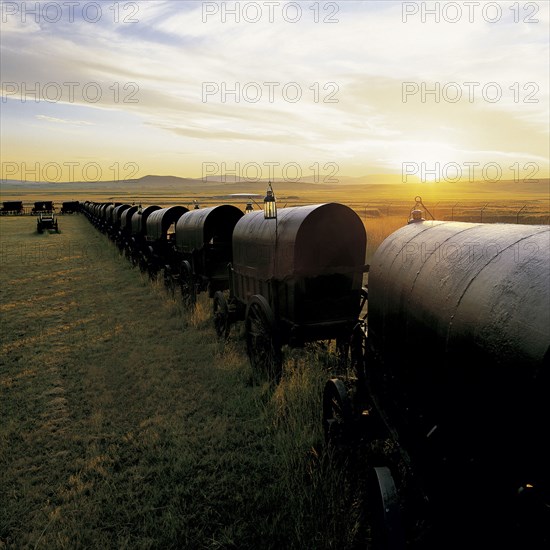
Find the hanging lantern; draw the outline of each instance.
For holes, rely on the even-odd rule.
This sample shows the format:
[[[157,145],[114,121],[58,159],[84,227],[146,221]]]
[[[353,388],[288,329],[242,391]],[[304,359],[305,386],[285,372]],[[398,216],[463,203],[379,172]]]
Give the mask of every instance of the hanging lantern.
[[[266,197],[264,199],[264,219],[277,219],[277,211],[276,200],[273,191],[271,182],[269,182],[269,186],[266,193]]]

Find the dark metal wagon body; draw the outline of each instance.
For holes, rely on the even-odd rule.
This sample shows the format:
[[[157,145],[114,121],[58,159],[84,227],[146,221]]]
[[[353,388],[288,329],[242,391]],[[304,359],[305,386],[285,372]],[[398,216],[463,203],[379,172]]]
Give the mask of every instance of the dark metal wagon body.
[[[37,225],[37,232],[42,234],[45,230],[50,231],[55,231],[57,234],[59,231],[58,222],[56,217],[53,212],[41,212],[38,214]]]
[[[116,237],[117,244],[122,252],[123,250],[130,258],[130,252],[132,229],[132,217],[138,210],[140,206],[134,205],[122,211],[120,217],[120,221],[118,233]]]
[[[135,205],[129,208],[124,210],[121,215],[120,224],[120,229],[123,233],[127,235],[131,235],[132,231],[132,218],[135,213],[138,212],[139,206]]]
[[[244,319],[248,353],[253,369],[266,371],[269,377],[277,381],[282,373],[282,345],[300,346],[309,341],[332,339],[346,339],[357,321],[361,303],[363,274],[365,270],[366,232],[361,220],[351,208],[337,203],[279,209],[277,219],[266,219],[263,212],[247,214],[238,221],[233,232],[233,260],[230,270],[230,291],[228,300],[221,292],[215,292],[213,307],[215,328],[218,336],[228,336],[231,322]]]
[[[124,212],[131,208],[131,204],[123,204],[117,203],[111,213],[110,220],[108,226],[108,234],[111,239],[116,243],[120,250],[122,250],[122,238],[120,230],[122,216]]]
[[[348,420],[369,450],[381,448],[372,437],[390,440],[396,453],[388,462],[410,518],[418,514],[413,525],[432,523],[435,527],[423,541],[421,548],[503,547],[542,548],[550,543],[550,454],[548,441],[550,418],[550,227],[540,226],[421,221],[404,227],[388,236],[378,248],[371,262],[369,276],[368,331],[354,358],[363,357],[357,364],[360,386],[347,397],[340,381],[332,379],[325,389],[325,428],[345,436]],[[382,493],[389,494],[388,484],[381,483]],[[367,453],[366,462],[381,460]],[[411,496],[423,495],[411,505]]]
[[[120,226],[122,214],[127,210],[131,208],[131,204],[122,204],[114,207],[111,217],[111,223],[113,230],[118,230]]]
[[[172,207],[162,208],[154,211],[147,217],[146,224],[146,232],[145,234],[147,242],[154,243],[162,243],[172,241],[175,237],[175,227],[176,223],[181,216],[189,210],[185,207],[181,206],[170,206]]]
[[[229,276],[228,265],[232,260],[232,238],[234,227],[244,214],[240,209],[231,205],[221,205],[208,208],[192,210],[179,218],[175,228],[175,247],[181,258],[180,275],[182,279],[189,278],[186,284],[194,285],[199,292],[208,289],[211,298],[216,291],[222,291],[229,288]]]
[[[159,271],[167,266],[172,266],[175,262],[174,257],[175,251],[174,246],[176,221],[189,210],[185,207],[181,206],[173,206],[156,210],[149,214],[146,220],[145,239],[145,245],[143,249],[143,260],[150,275],[155,276]]]
[[[111,239],[118,242],[120,236],[119,235],[122,213],[127,210],[132,206],[129,204],[120,204],[119,202],[111,212],[110,217],[108,224],[108,233]]]
[[[93,203],[90,209],[90,215],[92,222],[96,228],[101,229],[102,219],[101,214],[103,209],[109,204],[107,203]]]
[[[66,201],[62,203],[61,212],[61,214],[71,214],[80,212],[81,208],[79,201]]]
[[[120,214],[117,215],[118,209],[122,206],[125,208],[131,205],[125,205],[119,201],[114,203],[108,203],[102,210],[102,231],[106,233],[110,236],[112,236],[115,224],[119,219]]]
[[[350,332],[358,317],[363,274],[365,269],[366,235],[363,224],[355,212],[347,206],[335,203],[279,209],[277,221],[264,219],[263,212],[248,214],[236,224],[233,237],[232,294],[239,303],[248,304],[253,295],[261,295],[267,300],[280,328],[283,342],[300,343],[304,341],[333,338]]]
[[[53,203],[53,201],[39,201],[35,202],[33,207],[30,214],[37,215],[41,213],[52,213],[55,209]]]
[[[16,215],[20,215],[24,213],[23,201],[6,201],[8,202],[3,202],[3,206],[0,212],[3,215],[9,215],[7,214]]]
[[[129,254],[134,265],[140,265],[141,270],[145,270],[146,266],[145,259],[146,257],[145,252],[146,244],[145,235],[146,237],[147,221],[148,217],[154,212],[161,209],[161,206],[155,205],[151,205],[144,208],[138,208],[138,210],[132,214],[130,222],[130,233],[128,250],[127,254]]]
[[[142,236],[145,240],[146,226],[147,219],[151,213],[161,209],[161,206],[151,205],[144,208],[138,210],[132,215],[131,222],[131,234],[134,236]]]
[[[96,208],[95,223],[97,228],[103,232],[107,232],[108,224],[107,220],[111,218],[110,217],[112,211],[115,207],[113,203],[100,203]]]

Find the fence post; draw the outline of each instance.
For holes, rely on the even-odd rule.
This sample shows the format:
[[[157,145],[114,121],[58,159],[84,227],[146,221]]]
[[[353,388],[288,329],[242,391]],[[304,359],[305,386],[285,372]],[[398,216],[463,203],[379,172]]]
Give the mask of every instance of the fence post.
[[[516,224],[519,224],[519,216],[522,211],[526,208],[527,204],[526,204],[517,212],[516,217]]]
[[[481,209],[480,214],[480,223],[483,223],[483,212],[488,205],[488,203],[486,203],[484,207]]]
[[[459,204],[457,201],[457,203],[453,205],[451,215],[451,221],[454,221],[454,211],[455,207]]]

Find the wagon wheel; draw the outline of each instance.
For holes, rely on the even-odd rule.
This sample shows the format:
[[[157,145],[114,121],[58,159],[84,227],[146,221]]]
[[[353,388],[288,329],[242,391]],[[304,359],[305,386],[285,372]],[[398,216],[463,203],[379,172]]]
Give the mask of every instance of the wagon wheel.
[[[141,251],[139,252],[138,253],[138,265],[141,272],[144,273],[148,268],[148,260],[146,255],[145,252]]]
[[[137,265],[142,273],[147,273],[150,260],[146,247],[141,247],[136,250],[136,255]]]
[[[134,267],[140,267],[140,255],[139,248],[134,244],[135,245],[130,245],[128,249],[128,255],[129,259]]]
[[[248,304],[245,318],[247,353],[254,372],[264,371],[273,382],[279,383],[282,373],[282,355],[280,338],[273,313],[266,299],[260,295],[253,295]]]
[[[148,261],[145,255],[143,254],[141,254],[139,260],[139,266],[140,270],[142,273],[146,273],[148,270]]]
[[[367,476],[367,491],[366,495],[368,522],[370,529],[370,542],[375,550],[403,550],[405,546],[405,538],[401,514],[400,501],[395,482],[389,468],[385,466],[369,468]]]
[[[149,263],[148,261],[147,269],[149,277],[152,281],[156,281],[159,273],[159,268],[157,263],[156,258],[152,257],[154,258],[150,258]]]
[[[340,378],[329,379],[325,386],[323,394],[323,429],[326,443],[336,445],[346,444],[349,441],[353,414],[352,409],[352,402],[344,382]]]
[[[133,263],[131,251],[130,247],[128,242],[125,241],[123,244],[123,253],[125,258]]]
[[[190,263],[187,261],[183,261],[181,265],[180,276],[180,288],[184,305],[191,310],[195,308],[197,297],[196,287]]]
[[[227,339],[229,336],[230,330],[229,309],[227,301],[222,292],[217,291],[214,295],[213,304],[213,315],[215,328],[218,338],[222,338]]]
[[[168,292],[173,296],[175,288],[174,278],[171,269],[169,265],[165,265],[162,271],[162,276],[164,285]]]
[[[128,245],[127,246],[126,251],[126,255],[127,259],[132,265],[134,268],[138,266],[138,256],[135,250],[132,246]]]

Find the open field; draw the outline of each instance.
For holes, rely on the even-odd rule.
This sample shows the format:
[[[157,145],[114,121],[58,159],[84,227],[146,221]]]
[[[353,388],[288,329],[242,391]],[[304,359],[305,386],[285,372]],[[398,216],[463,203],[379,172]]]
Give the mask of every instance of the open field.
[[[550,179],[540,179],[536,183],[505,181],[495,183],[477,182],[458,184],[402,184],[338,185],[280,182],[273,185],[280,207],[319,203],[335,201],[352,206],[364,220],[393,216],[402,216],[404,223],[415,202],[415,196],[421,196],[425,205],[436,219],[513,223],[550,224]],[[152,176],[129,182],[116,182],[45,184],[20,183],[16,184],[3,183],[0,195],[0,201],[23,200],[29,211],[33,201],[53,200],[59,208],[62,201],[77,200],[82,201],[113,202],[169,205],[180,204],[190,208],[196,200],[202,207],[232,202],[244,210],[248,194],[252,195],[257,207],[262,202],[266,187],[265,182],[253,183],[205,183],[199,180]],[[243,194],[238,198],[231,195]]]
[[[432,214],[435,219],[474,222],[501,223],[550,224],[550,180],[542,179],[535,183],[505,181],[496,183],[476,182],[457,185],[441,184],[406,184],[334,185],[303,183],[278,183],[276,189],[279,207],[313,204],[336,201],[352,207],[364,222],[368,235],[367,262],[385,237],[406,223],[411,210],[415,205],[415,197],[419,195],[428,211],[427,220]],[[105,202],[111,201],[125,203],[157,204],[161,206],[180,205],[192,208],[195,201],[204,207],[224,203],[233,204],[244,210],[248,194],[252,195],[255,208],[259,208],[265,193],[265,183],[205,183],[201,181],[167,177],[149,176],[132,182],[101,182],[94,184],[2,184],[0,200],[23,200],[29,213],[34,201],[53,200],[59,212],[62,202],[71,200]],[[234,197],[237,192],[243,197]]]
[[[351,475],[322,444],[320,399],[324,382],[337,368],[330,344],[287,352],[282,383],[276,389],[253,375],[246,358],[242,330],[237,327],[226,345],[216,342],[208,299],[202,295],[196,312],[191,316],[157,283],[152,283],[118,254],[117,248],[80,216],[59,216],[60,234],[35,234],[36,218],[0,216],[0,470],[0,548],[240,548],[364,548],[369,535],[363,513],[360,471]],[[368,235],[367,262],[386,235],[405,224],[415,197],[346,195],[341,190],[315,187],[299,196],[284,187],[279,195],[281,206],[337,200],[352,205],[364,221]],[[479,197],[453,202],[423,194],[425,204],[437,218],[455,219],[515,222],[519,219],[524,223],[548,223],[548,195],[528,194],[521,200],[511,195],[494,196],[491,211]],[[41,200],[131,200],[129,196],[102,192],[59,195],[31,190],[3,191],[2,199]],[[143,204],[183,204],[196,198],[168,188],[157,195],[142,193]],[[201,204],[220,203],[216,186],[201,198]]]
[[[352,548],[365,537],[356,485],[350,485],[343,471],[323,449],[320,421],[320,399],[323,383],[334,367],[332,355],[320,348],[294,352],[287,357],[284,377],[278,389],[253,379],[238,329],[225,346],[216,342],[206,298],[191,317],[162,288],[131,268],[105,236],[98,233],[82,215],[60,217],[60,234],[36,234],[33,216],[0,218],[1,249],[0,482],[0,548],[102,548]]]

